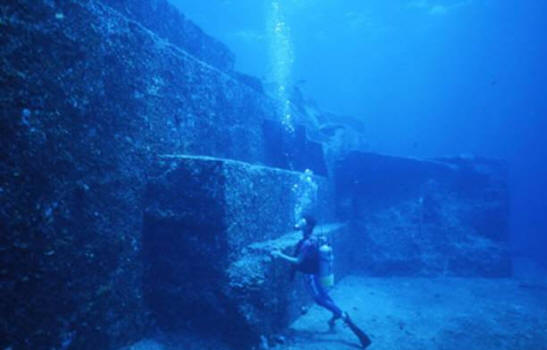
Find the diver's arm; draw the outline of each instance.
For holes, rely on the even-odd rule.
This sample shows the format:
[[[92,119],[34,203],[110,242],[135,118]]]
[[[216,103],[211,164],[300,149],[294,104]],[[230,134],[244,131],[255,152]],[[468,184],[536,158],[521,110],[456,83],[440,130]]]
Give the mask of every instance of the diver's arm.
[[[297,257],[293,257],[285,254],[278,250],[275,250],[271,252],[271,255],[275,258],[280,258],[294,265],[297,265],[301,263],[303,257],[300,255]]]

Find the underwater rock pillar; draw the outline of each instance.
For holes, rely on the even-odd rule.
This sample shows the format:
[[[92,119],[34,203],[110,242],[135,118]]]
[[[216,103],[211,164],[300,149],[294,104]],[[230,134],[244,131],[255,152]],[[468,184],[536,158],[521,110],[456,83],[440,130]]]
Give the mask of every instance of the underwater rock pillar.
[[[304,210],[312,212],[321,219],[330,217],[332,202],[326,179],[314,176],[313,181],[317,186],[314,201],[304,201],[299,197],[305,194],[293,190],[302,180],[302,173],[252,165],[247,163],[210,157],[172,156],[161,159],[147,189],[143,239],[145,271],[144,290],[146,300],[161,327],[172,330],[186,328],[219,334],[235,346],[243,347],[258,341],[260,336],[285,326],[291,318],[290,303],[308,303],[288,280],[289,266],[270,259],[268,246],[290,250],[298,238],[285,238],[294,222],[295,206],[305,204]],[[331,232],[344,232],[339,226]]]
[[[488,159],[455,157],[430,160],[422,160],[359,152],[351,152],[347,157],[339,162],[335,170],[336,203],[338,215],[352,220],[357,247],[361,252],[357,264],[358,272],[381,276],[416,276],[507,277],[511,275],[511,260],[508,241],[509,195],[507,184],[507,169],[503,162]]]

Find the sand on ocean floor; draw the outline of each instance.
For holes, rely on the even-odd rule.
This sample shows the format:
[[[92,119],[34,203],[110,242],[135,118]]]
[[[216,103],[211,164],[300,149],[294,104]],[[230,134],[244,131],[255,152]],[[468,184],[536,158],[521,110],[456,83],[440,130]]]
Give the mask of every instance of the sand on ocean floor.
[[[362,328],[371,338],[374,343],[367,349],[374,350],[532,350],[547,350],[547,279],[417,278],[376,278],[349,276],[339,282],[330,294],[342,309],[348,312],[356,324]],[[334,332],[329,331],[327,322],[331,313],[314,305],[282,334],[267,337],[257,350],[347,350],[360,348],[357,339],[343,323],[339,320]],[[163,335],[153,339],[144,340],[123,350],[229,350],[228,346],[212,339],[203,338],[196,334],[187,333],[174,335]]]
[[[341,281],[330,293],[333,298],[371,338],[374,343],[367,349],[376,350],[415,349],[456,350],[489,349],[504,350],[547,350],[547,283],[531,283],[512,279],[442,278],[369,278],[350,276]],[[334,332],[329,332],[327,322],[331,314],[318,306],[314,306],[292,324],[285,343],[274,347],[280,350],[300,350],[346,349],[359,348],[357,340],[346,326],[339,322]]]

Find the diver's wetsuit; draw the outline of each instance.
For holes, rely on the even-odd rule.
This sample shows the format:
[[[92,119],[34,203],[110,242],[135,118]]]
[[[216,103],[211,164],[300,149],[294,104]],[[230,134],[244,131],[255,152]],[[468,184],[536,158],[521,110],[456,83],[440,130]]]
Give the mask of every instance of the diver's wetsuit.
[[[302,261],[295,269],[305,274],[306,274],[306,283],[309,291],[313,296],[315,302],[333,313],[334,317],[338,318],[342,316],[342,311],[334,302],[327,292],[325,288],[320,281],[319,276],[319,256],[317,242],[312,238],[302,239],[297,245],[296,250],[296,256],[302,256]]]
[[[308,289],[312,294],[316,303],[332,312],[335,317],[338,318],[342,317],[342,312],[340,308],[336,305],[325,289],[325,288],[320,282],[317,274],[311,274],[306,276]]]

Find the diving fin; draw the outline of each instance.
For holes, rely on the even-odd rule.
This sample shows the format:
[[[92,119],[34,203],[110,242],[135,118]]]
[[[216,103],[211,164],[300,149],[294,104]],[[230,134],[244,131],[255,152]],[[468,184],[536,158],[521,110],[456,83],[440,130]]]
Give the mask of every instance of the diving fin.
[[[347,313],[345,313],[344,321],[345,323],[350,329],[358,338],[363,348],[367,348],[370,344],[371,346],[371,341],[369,337],[359,328],[352,321]]]

